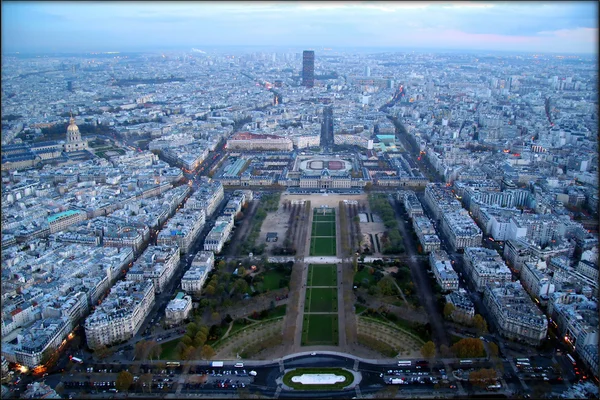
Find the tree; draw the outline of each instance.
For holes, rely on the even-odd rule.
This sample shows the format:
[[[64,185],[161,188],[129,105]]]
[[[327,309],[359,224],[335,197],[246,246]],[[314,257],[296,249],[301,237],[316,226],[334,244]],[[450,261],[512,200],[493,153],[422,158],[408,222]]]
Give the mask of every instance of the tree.
[[[144,358],[145,352],[145,348],[146,342],[145,340],[141,340],[135,344],[134,354],[136,359],[141,360]]]
[[[183,350],[181,354],[181,358],[184,360],[189,360],[193,359],[194,354],[196,350],[196,348],[192,346],[189,346]]]
[[[487,369],[484,368],[477,370],[470,373],[469,380],[471,382],[475,385],[482,387],[486,387],[487,386],[495,383],[497,379],[497,372],[493,369]]]
[[[198,331],[198,332],[195,337],[194,336],[193,343],[194,347],[201,348],[205,343],[207,339],[207,334],[201,331]]]
[[[187,336],[193,337],[195,336],[198,330],[198,326],[194,323],[192,322],[188,324],[186,328],[186,333],[189,335]]]
[[[219,322],[220,320],[220,314],[216,311],[211,314],[211,318],[213,321],[214,322]]]
[[[395,294],[395,288],[391,277],[387,276],[386,276],[377,283],[377,284],[380,289],[382,294],[386,296]]]
[[[180,342],[186,344],[184,345],[188,346],[192,345],[193,341],[193,339],[187,334],[182,337],[181,336]]]
[[[482,357],[485,353],[483,342],[479,339],[473,338],[464,338],[459,341],[452,346],[452,350],[457,358],[473,358]]]
[[[119,373],[115,382],[115,388],[120,391],[127,391],[130,387],[133,382],[133,376],[129,371],[125,370]]]
[[[422,346],[421,350],[421,354],[424,358],[430,359],[434,358],[436,353],[436,349],[435,345],[432,341],[428,341]]]
[[[209,295],[214,295],[216,291],[215,286],[214,286],[211,284],[210,284],[205,288],[205,292]]]
[[[476,314],[473,319],[473,324],[477,331],[479,335],[485,334],[488,330],[487,326],[487,322],[485,320],[480,314]]]
[[[444,305],[443,314],[446,319],[449,319],[452,315],[455,309],[455,307],[452,303],[448,303],[448,302]]]
[[[150,358],[152,359],[157,358],[155,359],[159,359],[162,352],[162,346],[159,344],[157,344],[151,348],[150,351]]]
[[[215,355],[215,352],[211,346],[205,344],[202,348],[201,353],[201,357],[206,360],[212,359]]]

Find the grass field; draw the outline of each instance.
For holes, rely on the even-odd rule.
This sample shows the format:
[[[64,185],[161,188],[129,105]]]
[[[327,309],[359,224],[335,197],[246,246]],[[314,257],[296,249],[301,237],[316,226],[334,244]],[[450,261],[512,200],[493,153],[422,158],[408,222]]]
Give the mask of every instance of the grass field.
[[[338,318],[337,314],[305,314],[303,318],[303,328],[301,345],[307,346],[316,345],[332,345],[337,346],[339,341],[338,336]]]
[[[329,221],[325,222],[313,222],[312,232],[312,236],[319,236],[317,237],[326,236],[330,237],[336,235],[335,228],[335,220],[333,223]]]
[[[270,270],[265,273],[263,278],[263,282],[261,284],[263,290],[275,290],[280,288],[280,280],[286,278],[284,274],[276,270]]]
[[[337,288],[307,288],[306,291],[305,308],[305,312],[311,313],[318,312],[337,312]]]
[[[337,286],[337,280],[336,273],[337,269],[336,265],[322,264],[309,264],[308,279],[307,286]]]
[[[336,256],[336,241],[335,237],[312,237],[311,242],[310,256]]]
[[[335,256],[337,252],[336,249],[336,234],[335,209],[324,209],[318,208],[313,210],[313,218],[310,251],[310,256]]]
[[[180,340],[179,338],[161,344],[161,350],[160,360],[175,360],[179,358],[179,355],[177,354],[176,347]]]
[[[375,283],[375,276],[370,274],[368,270],[370,268],[366,267],[360,271],[356,272],[354,276],[354,283],[355,285],[359,284],[367,286],[369,286],[374,283]]]

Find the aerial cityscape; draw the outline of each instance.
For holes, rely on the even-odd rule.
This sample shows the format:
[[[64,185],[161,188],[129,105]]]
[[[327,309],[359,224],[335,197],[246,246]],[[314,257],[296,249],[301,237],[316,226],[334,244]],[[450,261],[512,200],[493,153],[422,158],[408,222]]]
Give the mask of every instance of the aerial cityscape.
[[[2,2],[1,259],[1,398],[599,398],[598,224],[598,3],[398,2],[214,2],[82,3]]]

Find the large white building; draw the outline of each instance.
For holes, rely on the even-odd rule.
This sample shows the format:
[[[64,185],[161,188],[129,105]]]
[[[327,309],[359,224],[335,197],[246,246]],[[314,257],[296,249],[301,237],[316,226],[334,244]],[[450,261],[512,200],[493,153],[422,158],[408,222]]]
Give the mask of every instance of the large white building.
[[[275,135],[259,134],[253,134],[249,132],[239,132],[229,137],[227,141],[227,150],[266,150],[289,151],[293,151],[293,141],[289,138]]]
[[[220,253],[231,232],[233,225],[233,216],[229,215],[218,217],[215,225],[208,234],[205,239],[204,246],[204,251],[212,251],[216,253]]]
[[[458,290],[459,286],[459,278],[452,266],[452,263],[447,253],[443,250],[432,251],[429,257],[430,266],[438,283],[444,292],[448,292]]]
[[[145,280],[140,282],[124,281],[117,282],[107,297],[85,321],[85,330],[88,346],[92,349],[96,349],[129,339],[135,335],[141,327],[142,323],[154,304],[155,299],[154,288],[151,280]]]
[[[210,271],[211,271],[214,265],[214,253],[211,251],[199,251],[192,261],[191,267],[186,272],[182,278],[181,282],[182,288],[187,294],[199,295]]]
[[[495,321],[501,335],[509,339],[520,341],[536,346],[540,345],[542,341],[546,339],[548,327],[548,321],[546,317],[534,303],[518,281],[499,284],[487,285],[484,294],[484,302],[491,316]]]
[[[176,298],[170,301],[167,305],[165,309],[165,319],[167,324],[172,325],[176,325],[181,323],[188,318],[189,314],[192,309],[192,298],[188,295],[183,296],[181,292]]]
[[[496,250],[479,247],[466,247],[463,255],[465,270],[478,291],[482,292],[489,283],[499,283],[510,282],[512,277],[511,271],[506,265]]]
[[[180,261],[180,252],[178,246],[174,245],[161,245],[157,246],[149,246],[134,264],[127,274],[127,280],[140,282],[141,281],[151,280],[154,286],[155,293],[161,293],[172,277]]]

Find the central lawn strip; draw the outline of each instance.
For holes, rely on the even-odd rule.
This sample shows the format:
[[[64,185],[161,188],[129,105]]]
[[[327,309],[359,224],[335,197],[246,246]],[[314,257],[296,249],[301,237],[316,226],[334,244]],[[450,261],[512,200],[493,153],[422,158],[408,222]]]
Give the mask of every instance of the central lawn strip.
[[[338,314],[304,314],[303,321],[303,327],[301,345],[303,346],[320,345],[332,345],[337,346],[339,341],[338,336]]]
[[[332,222],[315,222],[313,223],[312,234],[313,236],[326,237],[331,237],[335,236],[335,223],[334,221]]]
[[[305,308],[305,312],[315,313],[316,312],[337,312],[337,288],[307,288],[306,291]]]
[[[286,373],[283,378],[283,381],[287,386],[297,390],[324,390],[341,389],[353,383],[354,377],[352,373],[342,368],[297,368]],[[333,384],[316,385],[297,383],[292,381],[292,377],[304,375],[305,374],[331,374],[343,376],[346,380],[344,382],[340,382]]]
[[[311,240],[311,256],[336,256],[336,242],[335,237],[313,237]]]
[[[337,286],[337,277],[336,279],[337,265],[320,264],[311,264],[309,267],[308,282],[307,286]]]

